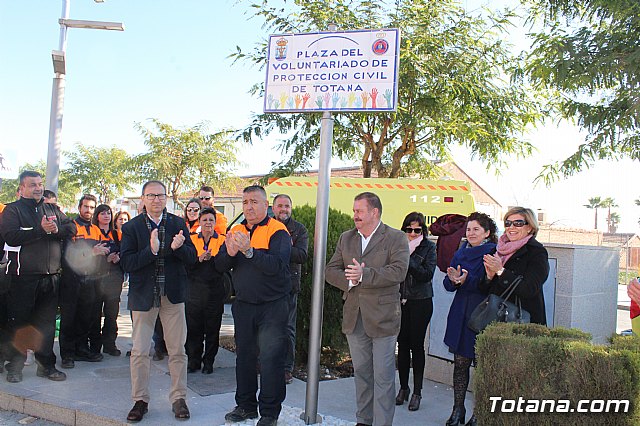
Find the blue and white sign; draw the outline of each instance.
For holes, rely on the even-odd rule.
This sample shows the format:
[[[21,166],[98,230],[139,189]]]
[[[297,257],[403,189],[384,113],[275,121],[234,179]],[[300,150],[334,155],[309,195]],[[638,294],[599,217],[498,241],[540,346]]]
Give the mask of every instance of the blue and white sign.
[[[397,94],[400,34],[398,29],[364,30],[344,32],[326,32],[270,36],[264,99],[264,113],[335,111],[395,111],[397,107]]]

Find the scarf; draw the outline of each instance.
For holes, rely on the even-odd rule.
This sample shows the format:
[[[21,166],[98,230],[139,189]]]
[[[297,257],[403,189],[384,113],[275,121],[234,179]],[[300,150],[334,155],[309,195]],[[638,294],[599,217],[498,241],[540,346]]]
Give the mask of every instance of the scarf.
[[[158,236],[160,243],[160,248],[157,255],[155,263],[155,281],[153,293],[153,307],[160,307],[161,296],[165,294],[164,256],[165,246],[165,228],[167,216],[167,209],[163,209],[161,220],[158,226]],[[146,225],[150,233],[152,232],[152,228],[148,213],[147,212],[146,207],[143,207],[143,213]]]
[[[531,239],[533,235],[529,235],[519,240],[511,242],[505,233],[498,240],[497,248],[497,252],[502,262],[503,267],[514,253],[524,246]]]
[[[421,234],[420,236],[412,240],[409,240],[409,245],[410,255],[414,253],[415,249],[419,246],[423,239],[423,235]]]

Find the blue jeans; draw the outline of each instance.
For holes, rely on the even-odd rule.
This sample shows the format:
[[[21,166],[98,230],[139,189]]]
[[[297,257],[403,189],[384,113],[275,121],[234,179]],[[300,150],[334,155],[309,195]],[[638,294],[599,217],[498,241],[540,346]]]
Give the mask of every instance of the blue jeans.
[[[286,331],[289,312],[289,297],[285,296],[277,300],[259,304],[253,304],[235,300],[232,307],[235,329],[236,357],[236,376],[237,386],[235,398],[238,406],[248,410],[254,410],[258,408],[261,416],[278,417],[281,410],[281,405],[286,396],[286,387],[284,375],[284,361],[287,345],[287,336]],[[258,356],[260,364],[260,393],[256,399],[256,393],[258,389]]]

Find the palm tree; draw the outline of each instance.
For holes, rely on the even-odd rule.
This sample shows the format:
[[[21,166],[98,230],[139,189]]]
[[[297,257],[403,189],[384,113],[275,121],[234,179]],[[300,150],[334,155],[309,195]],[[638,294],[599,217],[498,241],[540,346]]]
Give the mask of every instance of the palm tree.
[[[616,233],[617,231],[617,227],[620,222],[620,217],[619,213],[615,212],[611,213],[610,214],[609,229],[609,233]]]
[[[617,203],[616,205],[614,198],[608,197],[601,201],[601,207],[604,207],[608,208],[607,223],[607,228],[609,229],[609,233],[612,227],[611,220],[612,222],[611,215],[612,215],[611,211],[611,207],[618,207]]]
[[[589,209],[594,209],[595,211],[594,229],[598,229],[598,208],[604,207],[603,206],[601,197],[597,196],[599,197],[595,197],[588,199],[588,204],[583,205]]]

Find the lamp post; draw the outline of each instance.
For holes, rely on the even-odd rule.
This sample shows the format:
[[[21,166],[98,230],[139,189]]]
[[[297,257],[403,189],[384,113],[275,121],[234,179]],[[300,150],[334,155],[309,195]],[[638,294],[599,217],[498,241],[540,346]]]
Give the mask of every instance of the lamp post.
[[[124,31],[123,23],[113,22],[75,20],[69,19],[70,0],[62,0],[62,15],[59,20],[60,30],[58,50],[52,50],[52,58],[54,70],[51,104],[47,161],[46,176],[47,188],[56,193],[58,192],[62,122],[63,117],[66,65],[67,28],[83,28]],[[97,3],[101,3],[105,0],[93,0]]]

